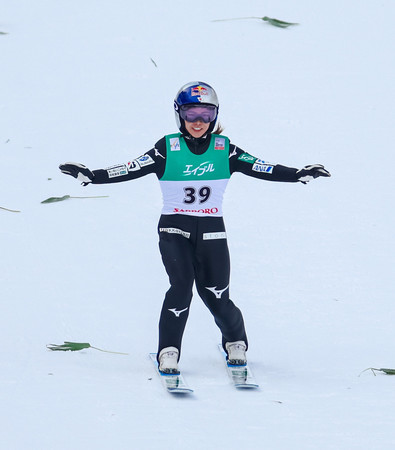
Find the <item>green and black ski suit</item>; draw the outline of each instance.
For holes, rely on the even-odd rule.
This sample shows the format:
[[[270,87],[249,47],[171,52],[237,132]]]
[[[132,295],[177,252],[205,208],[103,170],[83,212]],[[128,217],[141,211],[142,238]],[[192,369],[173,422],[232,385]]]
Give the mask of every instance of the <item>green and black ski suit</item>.
[[[158,227],[160,253],[170,281],[170,287],[165,296],[160,317],[158,354],[163,348],[174,346],[181,352],[182,337],[188,317],[194,282],[199,295],[212,314],[222,334],[222,343],[243,340],[248,344],[242,313],[229,297],[230,261],[225,228],[222,215],[222,199],[229,179],[234,172],[240,172],[253,177],[273,181],[297,182],[296,169],[268,163],[249,154],[229,142],[228,137],[213,134],[197,139],[179,134],[167,135],[157,142],[154,148],[130,162],[94,171],[93,184],[120,182],[135,179],[154,172],[159,180],[163,196],[163,208]]]

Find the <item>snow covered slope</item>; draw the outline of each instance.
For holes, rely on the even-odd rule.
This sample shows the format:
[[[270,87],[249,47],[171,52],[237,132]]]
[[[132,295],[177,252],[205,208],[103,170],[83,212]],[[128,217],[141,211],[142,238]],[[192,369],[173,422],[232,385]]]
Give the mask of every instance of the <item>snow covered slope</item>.
[[[368,367],[395,367],[393,338],[395,249],[393,231],[395,227],[393,167],[394,89],[394,1],[344,1],[320,2],[281,0],[136,2],[124,0],[2,1],[0,28],[0,92],[0,206],[22,211],[16,214],[0,209],[0,338],[2,345],[0,364],[0,443],[7,450],[202,449],[233,448],[371,450],[395,445],[394,416],[394,377],[360,371]],[[191,398],[174,398],[164,392],[147,355],[156,350],[158,317],[167,282],[157,246],[156,225],[161,207],[161,196],[155,176],[117,185],[83,187],[58,171],[58,163],[77,160],[93,169],[131,160],[147,150],[164,134],[177,131],[172,110],[174,96],[181,85],[196,78],[214,85],[220,99],[220,119],[230,139],[245,150],[268,161],[296,167],[322,162],[332,173],[331,179],[319,179],[307,185],[267,183],[236,174],[229,183],[224,207],[232,261],[231,297],[244,312],[250,343],[249,360],[262,389],[257,392],[235,391],[229,382],[216,346],[221,336],[197,295],[194,300],[184,340],[181,368],[195,392]],[[104,349],[126,352],[128,356],[103,353],[90,349],[75,353],[49,352],[45,344],[67,341],[87,342]],[[217,22],[213,19],[267,16],[301,24],[282,30],[257,19]],[[39,203],[47,197],[109,195],[100,199],[76,199],[45,205]]]

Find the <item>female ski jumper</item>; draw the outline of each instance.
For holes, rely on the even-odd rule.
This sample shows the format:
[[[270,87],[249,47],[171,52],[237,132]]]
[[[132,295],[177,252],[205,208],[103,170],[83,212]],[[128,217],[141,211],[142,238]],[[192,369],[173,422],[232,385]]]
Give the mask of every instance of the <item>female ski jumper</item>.
[[[158,227],[160,252],[170,281],[170,288],[166,294],[161,313],[159,328],[159,352],[166,347],[176,347],[180,353],[182,337],[189,313],[194,281],[200,296],[213,315],[216,323],[221,331],[224,348],[226,342],[243,341],[248,345],[242,314],[229,297],[230,262],[222,209],[222,202],[225,189],[231,175],[235,172],[240,172],[253,177],[266,180],[295,182],[299,180],[296,175],[297,169],[267,163],[245,152],[237,146],[230,143],[228,138],[220,135],[210,134],[203,138],[196,139],[178,134],[173,134],[163,138],[156,143],[155,147],[143,155],[129,162],[103,170],[94,170],[93,184],[111,183],[131,180],[153,173],[158,177],[163,195],[163,208]]]
[[[193,82],[182,87],[177,94],[174,105],[177,124],[181,133],[168,135],[159,140],[151,150],[131,161],[104,169],[91,171],[81,164],[67,163],[60,166],[62,172],[73,176],[86,184],[101,184],[128,181],[153,173],[159,180],[163,196],[163,207],[158,227],[160,252],[170,283],[162,308],[159,325],[159,345],[158,350],[159,370],[168,373],[178,373],[177,363],[180,353],[183,334],[188,317],[194,282],[201,298],[212,314],[222,334],[222,342],[230,364],[245,364],[248,342],[241,312],[229,297],[230,261],[222,210],[223,196],[229,179],[233,173],[238,172],[264,180],[288,182],[304,182],[319,176],[331,176],[322,165],[312,165],[299,169],[271,164],[249,154],[230,142],[227,137],[213,132],[217,119],[219,103],[214,89],[205,83]]]

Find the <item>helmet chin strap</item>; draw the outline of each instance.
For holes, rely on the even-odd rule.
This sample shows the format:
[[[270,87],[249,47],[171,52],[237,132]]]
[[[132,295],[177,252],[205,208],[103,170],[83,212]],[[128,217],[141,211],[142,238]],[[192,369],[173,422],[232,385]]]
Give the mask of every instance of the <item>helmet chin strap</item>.
[[[185,120],[180,117],[179,119],[181,124],[180,128],[179,128],[182,134],[188,136],[189,134],[186,129],[185,124]]]

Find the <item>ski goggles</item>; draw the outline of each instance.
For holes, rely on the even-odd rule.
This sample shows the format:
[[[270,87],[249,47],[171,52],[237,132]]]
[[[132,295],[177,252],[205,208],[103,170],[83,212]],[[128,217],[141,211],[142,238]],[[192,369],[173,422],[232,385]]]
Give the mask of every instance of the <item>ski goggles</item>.
[[[199,120],[203,121],[205,123],[209,123],[215,120],[217,113],[217,107],[213,105],[181,105],[179,113],[181,118],[188,122],[195,122]]]

